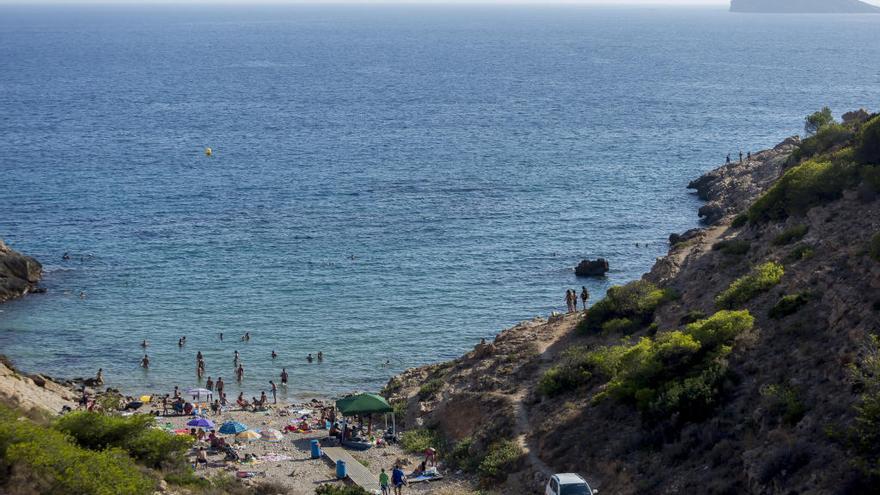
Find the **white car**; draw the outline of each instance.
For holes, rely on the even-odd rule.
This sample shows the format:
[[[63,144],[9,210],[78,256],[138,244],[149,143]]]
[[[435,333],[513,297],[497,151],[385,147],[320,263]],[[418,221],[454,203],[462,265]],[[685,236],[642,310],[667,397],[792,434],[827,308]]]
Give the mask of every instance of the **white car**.
[[[592,495],[599,492],[591,489],[589,485],[580,475],[572,473],[564,473],[560,474],[554,474],[547,483],[545,495]]]

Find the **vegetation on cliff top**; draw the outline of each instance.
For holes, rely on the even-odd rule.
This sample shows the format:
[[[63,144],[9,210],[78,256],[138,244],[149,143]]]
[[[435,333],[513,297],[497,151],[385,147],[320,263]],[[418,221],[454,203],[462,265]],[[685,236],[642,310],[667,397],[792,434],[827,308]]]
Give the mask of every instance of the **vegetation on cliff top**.
[[[880,115],[864,123],[854,122],[843,124],[828,121],[823,111],[821,116],[808,117],[808,126],[815,126],[815,134],[802,141],[799,148],[790,159],[791,168],[748,209],[748,218],[753,224],[774,220],[782,220],[793,215],[803,215],[811,208],[840,198],[844,190],[858,186],[862,182],[869,184],[876,190],[880,188]]]
[[[606,296],[591,307],[586,317],[578,326],[579,331],[586,333],[605,331],[611,333],[619,332],[628,333],[650,324],[656,309],[662,304],[676,297],[675,293],[667,289],[661,289],[651,283],[644,281],[634,281],[622,286],[611,287],[607,292]]]
[[[767,262],[755,268],[748,274],[736,280],[724,291],[717,296],[715,301],[718,308],[727,309],[733,309],[741,306],[755,297],[759,294],[767,291],[771,288],[779,283],[784,273],[784,267],[778,263],[772,262]]]

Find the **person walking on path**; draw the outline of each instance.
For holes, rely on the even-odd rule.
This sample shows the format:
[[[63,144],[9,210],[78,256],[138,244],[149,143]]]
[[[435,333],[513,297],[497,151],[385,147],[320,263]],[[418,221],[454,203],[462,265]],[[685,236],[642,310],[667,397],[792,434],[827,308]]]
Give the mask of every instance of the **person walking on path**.
[[[379,477],[379,482],[381,490],[381,495],[390,495],[389,484],[389,477],[384,468],[382,468]]]
[[[584,311],[588,310],[587,309],[587,305],[589,297],[589,293],[586,287],[582,285],[581,298],[582,302]]]
[[[273,404],[277,404],[277,389],[276,385],[273,380],[272,382],[270,379],[271,391],[271,392],[273,396]]]
[[[399,465],[395,465],[395,466],[392,472],[392,482],[394,489],[395,495],[402,495],[402,491],[403,487],[406,483],[406,477],[403,471]]]

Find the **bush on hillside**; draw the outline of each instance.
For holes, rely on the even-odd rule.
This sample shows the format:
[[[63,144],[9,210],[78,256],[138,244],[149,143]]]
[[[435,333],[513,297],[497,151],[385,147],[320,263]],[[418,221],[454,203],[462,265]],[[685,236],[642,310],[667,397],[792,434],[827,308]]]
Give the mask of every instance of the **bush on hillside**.
[[[507,477],[507,473],[512,472],[514,468],[523,457],[524,454],[519,445],[512,441],[506,440],[494,444],[489,447],[487,454],[479,464],[478,471],[484,483],[490,482],[495,483],[504,481]]]
[[[802,244],[795,247],[786,257],[786,261],[791,262],[795,262],[811,258],[815,253],[815,249],[812,245]]]
[[[437,432],[426,428],[410,430],[403,432],[400,439],[402,447],[408,452],[421,454],[429,447],[439,448],[442,440]]]
[[[734,217],[731,223],[731,227],[735,228],[739,228],[745,226],[748,222],[748,215],[744,213],[741,213]]]
[[[432,379],[421,386],[418,392],[418,396],[420,400],[425,400],[434,397],[436,394],[442,387],[444,383],[442,379]]]
[[[807,212],[811,207],[839,199],[846,188],[856,186],[860,180],[858,168],[848,161],[845,154],[831,159],[819,159],[809,160],[790,169],[748,209],[749,220],[754,223],[776,220],[783,220],[793,215],[801,215]]]
[[[93,450],[101,450],[109,448],[120,448],[125,450],[134,458],[152,468],[166,467],[171,468],[179,467],[185,463],[185,454],[193,443],[190,437],[170,435],[166,432],[150,428],[156,422],[151,415],[137,415],[125,417],[104,415],[98,413],[81,411],[70,413],[58,419],[55,424],[56,429],[68,435],[81,447]]]
[[[591,350],[583,346],[576,346],[565,351],[562,356],[560,364],[549,369],[540,379],[538,385],[538,391],[547,396],[556,396],[576,389],[587,384],[596,375],[604,376],[607,380],[616,374],[620,359],[619,354],[625,349],[620,346],[603,347],[596,350]]]
[[[866,164],[880,165],[880,116],[877,116],[867,122],[862,128],[857,139],[856,146],[856,157],[859,163]]]
[[[754,318],[746,311],[720,311],[709,318],[689,324],[682,330],[660,333],[654,338],[644,337],[634,344],[623,344],[601,348],[587,353],[581,359],[586,369],[593,374],[607,376],[609,380],[605,389],[597,398],[608,396],[633,404],[647,417],[664,418],[676,413],[683,420],[701,419],[717,404],[723,380],[727,374],[726,358],[737,338],[754,327]]]
[[[745,254],[749,251],[751,246],[748,241],[740,240],[725,240],[714,244],[711,248],[715,251],[719,251],[726,255],[740,256]]]
[[[820,110],[806,117],[805,122],[805,127],[804,127],[806,134],[811,136],[816,134],[821,129],[834,123],[835,121],[831,109],[826,106]]]
[[[805,225],[796,225],[786,229],[781,233],[775,237],[772,243],[775,246],[780,246],[787,245],[800,240],[809,232],[809,226]]]
[[[467,437],[457,442],[449,455],[445,460],[451,469],[460,469],[466,472],[476,472],[482,459],[475,453],[471,451],[474,444],[472,437]]]
[[[799,146],[792,154],[789,158],[787,163],[790,165],[795,165],[805,160],[813,158],[817,156],[846,146],[850,144],[854,137],[854,133],[850,128],[837,124],[833,124],[824,128],[815,135],[803,140]]]
[[[743,305],[761,293],[765,292],[780,282],[784,272],[784,267],[777,263],[773,262],[769,262],[754,268],[750,273],[736,280],[724,291],[717,296],[715,300],[717,307],[724,309],[732,309]]]
[[[801,400],[798,390],[791,386],[784,384],[780,385],[772,384],[761,388],[760,392],[762,396],[767,404],[767,411],[771,414],[780,418],[783,424],[790,426],[795,426],[802,419],[805,414],[807,409],[805,405]]]
[[[810,301],[806,294],[794,294],[792,295],[786,295],[779,299],[779,300],[769,312],[769,317],[776,319],[781,319],[797,312]]]
[[[872,335],[861,358],[858,362],[850,367],[850,371],[854,380],[862,390],[859,403],[855,406],[856,418],[848,432],[848,441],[850,449],[856,454],[855,462],[861,471],[870,476],[880,476],[880,338]]]
[[[872,238],[869,244],[868,253],[871,258],[880,263],[880,233],[876,233]]]
[[[604,323],[617,319],[628,319],[633,325],[627,327],[627,331],[640,328],[650,323],[657,308],[663,303],[675,298],[675,294],[668,290],[661,289],[647,281],[635,281],[622,286],[616,286],[609,289],[604,298],[591,307],[586,317],[579,325],[579,330],[583,332],[602,332]],[[621,324],[615,324],[613,328],[620,328]]]
[[[155,481],[141,473],[134,461],[121,450],[113,449],[98,452],[78,447],[63,434],[52,429],[39,426],[28,420],[18,420],[18,413],[0,405],[0,468],[5,473],[11,471],[18,482],[25,482],[31,489],[30,493],[56,494],[135,495],[152,493]],[[2,484],[11,480],[0,477],[0,492],[4,492]]]

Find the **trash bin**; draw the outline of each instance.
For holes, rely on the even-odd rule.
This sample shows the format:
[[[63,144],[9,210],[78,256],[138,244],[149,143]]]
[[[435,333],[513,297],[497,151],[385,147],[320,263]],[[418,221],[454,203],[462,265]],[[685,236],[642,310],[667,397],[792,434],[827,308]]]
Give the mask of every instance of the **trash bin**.
[[[311,458],[313,459],[317,459],[321,457],[321,453],[320,444],[318,440],[314,439],[310,441],[311,451]]]
[[[341,460],[338,460],[336,464],[336,474],[338,479],[342,479],[346,478],[347,474],[346,469],[346,465],[345,461]]]

